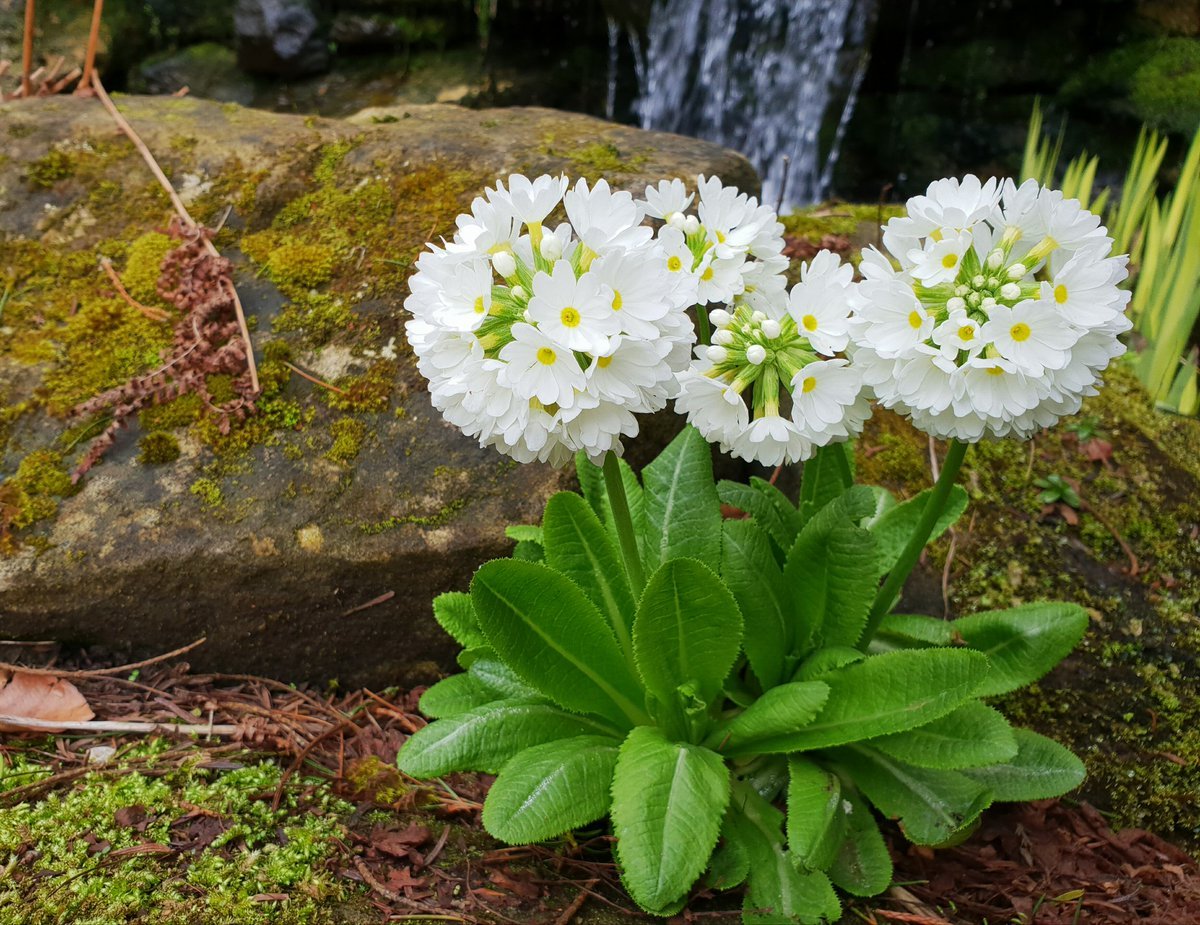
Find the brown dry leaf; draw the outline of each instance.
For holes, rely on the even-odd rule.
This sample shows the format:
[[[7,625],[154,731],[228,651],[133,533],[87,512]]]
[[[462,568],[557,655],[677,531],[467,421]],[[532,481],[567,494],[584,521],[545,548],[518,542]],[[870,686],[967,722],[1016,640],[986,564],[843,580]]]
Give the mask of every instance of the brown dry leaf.
[[[84,722],[92,719],[94,714],[83,697],[74,685],[63,679],[51,676],[20,671],[0,671],[0,715],[16,718],[18,722],[9,724],[0,723],[0,731],[6,732],[21,731],[23,727],[18,723],[21,719],[65,723]]]

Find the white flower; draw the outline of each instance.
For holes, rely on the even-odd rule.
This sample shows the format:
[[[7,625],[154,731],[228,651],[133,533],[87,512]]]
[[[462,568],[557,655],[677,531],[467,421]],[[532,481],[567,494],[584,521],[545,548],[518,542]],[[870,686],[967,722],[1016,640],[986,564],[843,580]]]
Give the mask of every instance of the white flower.
[[[985,436],[1027,435],[1078,409],[1083,396],[1093,393],[1101,371],[1125,349],[1116,338],[1130,326],[1124,314],[1129,295],[1117,285],[1126,277],[1125,257],[1109,257],[1112,243],[1098,217],[1036,183],[984,183],[970,176],[961,181],[942,180],[908,202],[908,216],[890,221],[883,240],[899,264],[898,270],[881,254],[865,251],[861,269],[865,280],[856,287],[851,330],[853,362],[881,403],[911,417],[914,425],[938,437],[975,441]]]
[[[647,186],[644,193],[644,200],[638,203],[643,215],[670,222],[673,215],[683,213],[690,205],[694,198],[693,194],[688,194],[682,179],[676,178],[669,180],[662,180],[658,184]],[[680,222],[685,218],[681,216]]]
[[[513,340],[502,348],[499,355],[500,360],[506,364],[500,378],[500,383],[512,389],[523,398],[536,399],[543,405],[556,405],[569,407],[575,403],[577,393],[583,391],[586,379],[571,351],[543,334],[530,324],[518,323],[511,329]]]
[[[616,248],[635,248],[647,242],[652,236],[652,230],[641,225],[641,217],[631,194],[625,191],[612,192],[606,180],[601,179],[590,190],[586,180],[581,179],[563,197],[569,221],[582,242],[597,255]]]
[[[810,262],[801,265],[801,281],[788,294],[787,311],[803,334],[818,352],[829,356],[847,346],[850,309],[850,284],[853,278],[853,267],[842,264],[835,254],[829,251],[819,251]]]
[[[563,348],[591,353],[608,353],[610,336],[619,330],[619,321],[612,309],[612,293],[592,274],[588,273],[577,278],[569,262],[561,260],[554,265],[552,275],[538,272],[533,282],[533,292],[528,307],[529,320],[537,324],[539,331]]]
[[[489,200],[503,205],[520,222],[531,225],[540,224],[561,201],[569,183],[567,176],[552,177],[545,174],[533,181],[522,175],[510,175],[507,190],[503,183],[498,182],[496,188],[486,190]]]

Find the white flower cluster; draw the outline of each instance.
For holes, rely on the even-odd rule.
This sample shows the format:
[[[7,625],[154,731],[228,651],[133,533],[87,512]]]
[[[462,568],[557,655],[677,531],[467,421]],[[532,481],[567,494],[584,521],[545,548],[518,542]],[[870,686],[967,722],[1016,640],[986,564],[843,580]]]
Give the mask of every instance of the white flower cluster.
[[[738,299],[731,312],[719,308],[708,315],[715,328],[710,347],[697,347],[694,364],[679,375],[680,391],[675,407],[707,438],[732,455],[771,466],[806,459],[819,447],[857,435],[870,412],[858,370],[834,355],[847,347],[853,269],[825,250],[801,268],[801,281],[789,292],[758,301],[759,309]]]
[[[911,417],[916,427],[938,437],[974,442],[986,435],[1028,435],[1079,409],[1083,397],[1094,393],[1101,371],[1125,349],[1117,337],[1131,326],[1124,313],[1130,294],[1117,286],[1126,276],[1126,257],[1111,257],[1112,242],[1098,218],[1058,192],[1028,181],[1021,185],[967,176],[961,181],[946,178],[930,185],[925,195],[908,200],[908,216],[891,220],[884,230],[884,245],[900,265],[898,269],[879,251],[865,251],[860,269],[866,279],[856,287],[852,358],[881,403]]]
[[[454,239],[422,254],[410,283],[406,332],[437,409],[464,432],[522,462],[537,460],[563,465],[582,449],[597,463],[608,450],[622,451],[621,438],[638,434],[636,415],[661,409],[675,390],[675,373],[687,364],[695,335],[686,310],[695,294],[669,271],[670,259],[629,192],[613,192],[603,179],[591,187],[582,179],[569,191],[567,178],[543,176],[533,181],[515,174],[473,201],[471,213],[458,216]],[[542,223],[562,204],[569,220],[549,230]]]

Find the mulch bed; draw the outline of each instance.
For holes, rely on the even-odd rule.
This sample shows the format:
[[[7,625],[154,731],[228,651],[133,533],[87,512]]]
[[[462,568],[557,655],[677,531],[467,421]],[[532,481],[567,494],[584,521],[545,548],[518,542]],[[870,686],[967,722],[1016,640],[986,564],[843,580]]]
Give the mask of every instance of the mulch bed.
[[[381,919],[431,915],[467,922],[535,922],[541,925],[567,925],[587,903],[621,916],[645,918],[621,890],[606,834],[596,830],[552,847],[505,847],[489,841],[478,818],[489,779],[465,774],[432,784],[405,778],[394,769],[395,754],[407,736],[425,723],[416,710],[418,692],[328,694],[259,677],[192,673],[185,663],[150,665],[134,677],[88,675],[102,666],[84,655],[60,670],[81,691],[100,720],[203,723],[226,728],[224,737],[190,737],[154,759],[155,768],[195,759],[199,747],[209,767],[237,766],[247,751],[276,759],[286,772],[278,793],[262,796],[278,805],[285,786],[300,786],[300,777],[326,777],[337,794],[356,806],[335,861],[339,875],[366,885]],[[988,812],[979,830],[960,846],[935,851],[906,844],[897,832],[891,842],[898,885],[882,898],[852,903],[845,921],[947,925],[1017,922],[1027,925],[1195,925],[1200,922],[1200,868],[1188,854],[1153,834],[1132,828],[1115,833],[1096,808],[1056,800],[999,807]],[[0,808],[66,788],[89,771],[89,751],[97,746],[128,745],[129,735],[55,736],[54,747],[36,755],[56,772],[50,777],[0,794]],[[737,921],[729,901],[700,894],[680,919],[721,918]],[[392,810],[395,820],[384,824],[366,818],[372,809]],[[22,736],[0,736],[0,750],[22,747]],[[101,774],[140,770],[136,762]]]

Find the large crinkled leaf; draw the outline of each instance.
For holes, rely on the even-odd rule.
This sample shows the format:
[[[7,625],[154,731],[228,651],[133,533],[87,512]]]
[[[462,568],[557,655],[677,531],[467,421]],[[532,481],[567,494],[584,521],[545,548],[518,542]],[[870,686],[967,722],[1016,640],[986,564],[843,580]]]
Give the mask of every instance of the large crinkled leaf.
[[[664,562],[677,557],[692,557],[715,569],[720,565],[721,520],[720,503],[713,480],[710,446],[695,428],[689,425],[683,429],[661,454],[644,469],[645,533],[644,561],[647,571],[652,571]]]
[[[959,770],[993,764],[1013,758],[1017,753],[1017,744],[1012,728],[999,712],[978,701],[969,701],[947,715],[917,728],[871,740],[871,746],[896,759],[919,767],[948,770]]]
[[[433,718],[442,718],[462,713],[498,699],[494,690],[468,673],[464,672],[442,679],[427,689],[420,698],[419,709],[427,716]]]
[[[827,876],[819,871],[801,871],[791,853],[785,848],[782,830],[783,815],[749,786],[743,784],[736,787],[733,804],[727,822],[728,827],[749,856],[749,885],[743,904],[743,921],[749,925],[818,925],[823,922],[837,922],[841,914],[841,906]]]
[[[841,827],[844,834],[834,858],[827,871],[831,880],[842,889],[856,896],[873,896],[883,892],[890,885],[893,874],[891,858],[877,823],[869,807],[853,793],[847,793],[841,808],[844,820]]]
[[[729,771],[720,756],[700,746],[668,741],[656,727],[640,726],[631,732],[621,748],[614,775],[611,813],[622,879],[631,896],[646,910],[657,914],[681,899],[708,865],[730,797]]]
[[[506,665],[495,656],[493,651],[474,660],[469,667],[469,674],[495,693],[495,699],[537,699],[539,695],[537,690],[526,684]]]
[[[575,582],[603,614],[619,640],[627,650],[630,645],[632,623],[636,606],[623,563],[617,549],[594,512],[582,497],[570,492],[560,492],[549,500],[545,509],[543,527],[546,564]]]
[[[495,837],[510,844],[525,844],[550,839],[603,817],[609,811],[613,775],[620,744],[614,737],[582,736],[550,742],[521,751],[505,764],[489,791],[484,804],[482,820],[487,831]]]
[[[819,448],[813,457],[803,464],[800,498],[798,507],[802,522],[806,523],[829,503],[838,498],[852,485],[845,475],[853,470],[853,443],[838,443]]]
[[[783,521],[787,529],[786,542],[782,547],[785,551],[798,534],[804,522],[798,509],[776,485],[769,481],[756,476],[751,476],[749,483],[754,490],[768,499]]]
[[[951,624],[948,620],[921,615],[900,614],[886,614],[883,619],[872,641],[875,646],[882,645],[889,648],[906,648],[936,646],[949,646],[954,643],[955,635]]]
[[[1085,766],[1075,755],[1057,742],[1029,730],[1018,728],[1014,730],[1018,749],[1016,757],[987,767],[971,769],[965,773],[981,785],[988,787],[998,801],[1020,801],[1044,799],[1060,796],[1078,787],[1085,778]]]
[[[717,486],[721,502],[748,514],[759,529],[763,530],[769,539],[769,548],[781,568],[784,556],[794,541],[799,529],[798,523],[789,521],[781,510],[774,497],[748,484],[721,479]],[[792,511],[798,521],[798,514],[793,507]]]
[[[824,507],[807,522],[789,551],[784,571],[784,582],[790,593],[794,631],[793,648],[803,652],[807,646],[851,646],[856,644],[863,631],[875,594],[878,580],[872,566],[875,554],[872,535],[854,523],[874,498],[865,491],[852,490]]]
[[[613,736],[620,733],[601,719],[568,713],[544,701],[509,700],[490,703],[457,715],[438,720],[413,734],[402,747],[398,757],[398,765],[401,771],[419,778],[437,777],[455,771],[474,771],[496,774],[508,760],[524,749],[559,739],[587,735]]]
[[[1080,641],[1088,625],[1087,611],[1076,605],[1058,602],[1037,602],[1004,610],[977,613],[954,620],[951,627],[971,648],[985,654],[993,667],[977,692],[978,696],[987,697],[1010,692],[1041,678],[1071,652]]]
[[[498,655],[522,680],[567,710],[602,715],[618,723],[631,724],[644,719],[643,694],[604,617],[573,581],[541,564],[495,559],[480,568],[471,583],[471,597],[481,628]]]
[[[707,742],[722,753],[733,757],[757,754],[785,753],[796,750],[790,745],[794,736],[817,716],[826,702],[830,692],[829,686],[821,681],[788,683],[769,689],[747,709],[713,732]]]
[[[963,649],[920,649],[897,651],[873,656],[822,675],[821,680],[831,688],[824,707],[813,721],[780,741],[789,751],[803,751],[846,744],[920,726],[950,712],[972,697],[988,670],[987,660],[979,653]]]
[[[650,576],[638,607],[633,633],[637,665],[646,688],[662,703],[674,699],[680,686],[687,685],[704,704],[711,703],[720,693],[725,679],[738,656],[742,633],[742,618],[733,596],[711,569],[696,560],[684,558],[668,561]]]
[[[608,496],[602,468],[590,462],[582,450],[576,456],[576,468],[583,495],[604,526],[615,548],[621,547],[610,502]],[[617,461],[635,534],[640,547],[644,544],[645,521],[644,494],[641,484],[635,472],[623,459]]]
[[[472,606],[470,595],[462,592],[447,592],[434,597],[433,608],[435,618],[446,632],[465,648],[470,648],[486,644],[486,640],[480,628]]]
[[[908,839],[918,844],[933,845],[945,842],[966,825],[970,824],[991,804],[993,797],[988,788],[962,773],[919,768],[897,761],[870,747],[850,746],[834,753],[838,765],[846,771],[870,802],[885,815],[898,819]]]
[[[802,757],[794,756],[788,762],[787,818],[786,822],[788,847],[796,863],[806,870],[823,870],[829,867],[838,852],[844,833],[846,815],[843,809],[843,790],[839,776]]]
[[[784,656],[791,648],[790,598],[782,574],[774,556],[767,535],[755,522],[747,520],[725,520],[723,529],[721,576],[739,605],[744,621],[743,645],[752,669],[764,689],[780,684],[784,668]]]
[[[876,574],[883,575],[892,569],[916,527],[932,493],[932,489],[926,489],[910,499],[887,510],[869,527],[876,540]],[[935,524],[930,540],[936,539],[958,520],[968,505],[968,495],[961,486],[953,485],[946,505]]]

